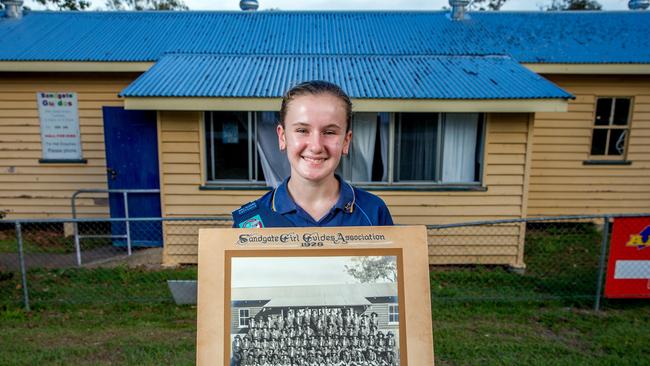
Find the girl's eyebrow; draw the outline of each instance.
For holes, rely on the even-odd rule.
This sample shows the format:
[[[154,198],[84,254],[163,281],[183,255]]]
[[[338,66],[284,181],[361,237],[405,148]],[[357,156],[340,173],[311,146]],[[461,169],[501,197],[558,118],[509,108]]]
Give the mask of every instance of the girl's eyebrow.
[[[290,125],[294,126],[307,127],[312,127],[312,125],[308,123],[302,122],[295,122]],[[327,125],[326,126],[325,124],[324,129],[332,129],[330,128],[342,129],[342,128],[339,124],[333,123]]]

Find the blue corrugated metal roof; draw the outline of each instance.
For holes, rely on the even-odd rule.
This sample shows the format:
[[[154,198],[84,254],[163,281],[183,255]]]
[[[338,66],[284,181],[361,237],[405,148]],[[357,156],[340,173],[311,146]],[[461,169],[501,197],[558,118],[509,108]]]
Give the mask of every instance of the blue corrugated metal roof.
[[[507,54],[522,62],[579,63],[650,63],[650,12],[486,12],[470,13],[470,19],[462,22],[451,21],[445,12],[279,12],[29,12],[22,20],[0,19],[0,60],[117,61],[156,61],[166,53],[246,54],[377,55],[474,55]]]
[[[316,56],[309,55],[295,56],[205,55],[170,54],[163,58],[122,92],[124,97],[279,97],[291,86],[301,81],[317,79],[328,80],[338,84],[353,98],[428,99],[499,99],[570,98],[571,95],[507,57],[503,56]]]

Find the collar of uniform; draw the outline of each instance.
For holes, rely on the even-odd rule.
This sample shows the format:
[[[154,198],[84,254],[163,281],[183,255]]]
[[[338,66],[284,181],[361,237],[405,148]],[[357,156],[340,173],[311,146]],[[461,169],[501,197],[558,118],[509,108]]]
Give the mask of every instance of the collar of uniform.
[[[277,212],[283,214],[297,210],[297,205],[290,195],[287,188],[287,184],[290,177],[289,177],[284,180],[282,184],[275,189],[272,201],[272,209]],[[340,176],[335,174],[335,176],[339,182],[340,186],[340,194],[338,199],[333,208],[342,210],[347,213],[352,213],[355,201],[355,194],[351,185],[343,180]]]
[[[289,177],[288,177],[275,189],[272,200],[272,209],[278,213],[283,214],[297,210],[297,206],[294,201],[289,194],[287,187]]]
[[[353,189],[351,185],[345,181],[339,176],[335,175],[340,184],[340,193],[339,198],[334,207],[340,209],[344,212],[348,213],[352,213],[354,207],[355,199],[355,194]]]

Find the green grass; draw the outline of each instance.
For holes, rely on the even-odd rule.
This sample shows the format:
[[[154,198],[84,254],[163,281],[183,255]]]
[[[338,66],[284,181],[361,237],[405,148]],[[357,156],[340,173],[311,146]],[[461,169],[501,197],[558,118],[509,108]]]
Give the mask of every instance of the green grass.
[[[650,304],[623,301],[602,312],[596,312],[582,308],[565,306],[561,303],[479,303],[473,302],[433,307],[434,341],[435,356],[438,365],[508,365],[512,364],[535,365],[635,365],[650,364],[647,354],[647,345],[650,340],[647,330],[650,325]]]
[[[166,364],[173,365],[193,365],[195,351],[196,309],[191,307],[178,307],[167,303],[155,305],[140,305],[136,304],[97,306],[86,307],[82,306],[64,307],[55,309],[40,307],[28,314],[17,309],[6,309],[0,313],[0,321],[3,325],[0,334],[0,364],[5,365],[154,365]]]
[[[526,259],[527,270],[524,275],[514,274],[501,267],[466,267],[439,269],[431,273],[432,308],[436,365],[650,365],[647,349],[650,339],[650,303],[642,301],[605,301],[605,311],[592,311],[600,241],[600,235],[590,224],[573,227],[555,227],[528,231]],[[173,304],[165,282],[169,279],[196,279],[196,268],[150,271],[124,268],[99,269],[35,270],[28,273],[32,312],[27,313],[20,309],[21,294],[20,275],[14,272],[0,272],[0,365],[97,365],[122,364],[126,365],[193,364],[195,355],[196,308]]]
[[[74,237],[70,236],[66,237],[58,230],[52,227],[41,229],[29,229],[24,231],[23,236],[23,246],[25,253],[37,253],[60,254],[72,253],[76,251],[74,241]],[[18,246],[15,232],[12,228],[11,230],[0,230],[0,253],[16,253],[18,250]],[[89,250],[100,247],[113,245],[111,239],[105,238],[88,238],[81,239],[80,243],[82,250]]]

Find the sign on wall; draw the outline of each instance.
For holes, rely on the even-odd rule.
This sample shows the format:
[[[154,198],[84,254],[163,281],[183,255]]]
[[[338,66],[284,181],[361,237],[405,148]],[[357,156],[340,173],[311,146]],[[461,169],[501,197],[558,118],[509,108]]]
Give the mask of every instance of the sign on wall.
[[[433,355],[427,237],[425,227],[390,227],[231,229],[201,229],[199,235],[197,365],[277,365],[306,364],[347,365],[363,358],[370,365],[433,365]]]
[[[73,92],[38,92],[37,97],[41,130],[42,156],[43,160],[78,160],[82,159],[82,152],[80,139],[77,94]]]
[[[605,291],[605,296],[609,298],[650,298],[650,217],[636,217],[632,218],[616,218],[613,225]]]

